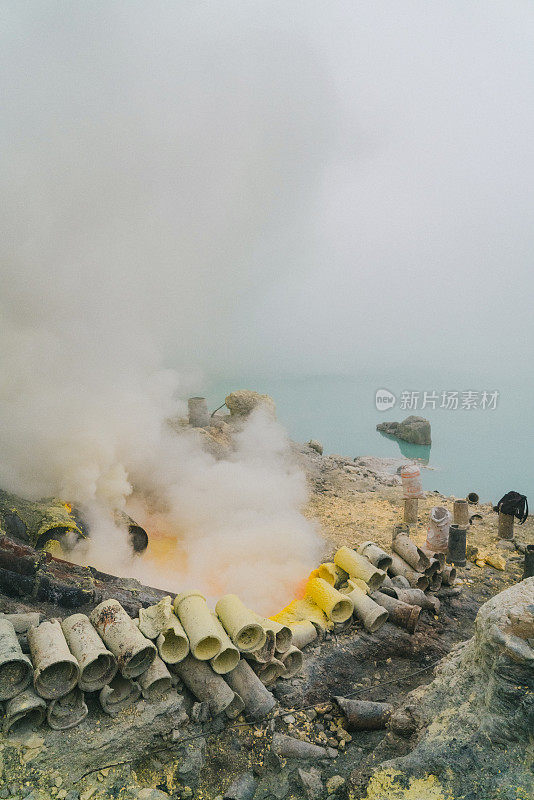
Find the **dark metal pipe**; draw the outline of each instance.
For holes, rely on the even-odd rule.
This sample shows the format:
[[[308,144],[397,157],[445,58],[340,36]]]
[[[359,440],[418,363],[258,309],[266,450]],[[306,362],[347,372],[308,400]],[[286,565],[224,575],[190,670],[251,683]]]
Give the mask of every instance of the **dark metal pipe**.
[[[449,531],[448,550],[446,559],[448,564],[453,564],[458,567],[462,567],[466,565],[466,528],[460,526],[456,524],[451,524]]]
[[[392,705],[386,703],[356,700],[336,696],[333,698],[340,708],[345,716],[350,730],[375,730],[385,728],[392,712]]]
[[[410,633],[414,633],[416,629],[421,609],[419,606],[411,605],[385,594],[381,592],[375,592],[370,596],[373,600],[388,611],[389,617],[389,621],[398,626],[404,628]]]
[[[529,577],[534,577],[534,545],[527,545],[526,547],[524,565],[523,580]]]

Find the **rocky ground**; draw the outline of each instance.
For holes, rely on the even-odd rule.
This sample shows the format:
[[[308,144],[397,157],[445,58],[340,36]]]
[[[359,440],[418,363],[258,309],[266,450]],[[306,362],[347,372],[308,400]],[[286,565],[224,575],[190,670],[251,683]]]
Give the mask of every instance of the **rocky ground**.
[[[274,691],[281,706],[266,722],[251,726],[242,718],[231,724],[221,718],[182,725],[185,713],[192,714],[191,702],[186,699],[168,707],[155,708],[142,703],[130,712],[124,712],[118,729],[102,717],[95,730],[94,720],[64,734],[36,733],[17,739],[0,740],[3,774],[0,797],[70,800],[110,797],[167,800],[171,797],[210,800],[224,796],[244,800],[305,800],[373,798],[416,798],[434,800],[465,797],[480,800],[525,798],[529,796],[495,783],[480,790],[480,781],[466,779],[461,785],[443,775],[413,771],[413,776],[398,784],[398,774],[403,772],[402,759],[415,750],[429,723],[413,712],[414,706],[424,707],[425,687],[433,681],[437,663],[459,644],[473,635],[475,618],[482,603],[520,580],[523,556],[520,551],[527,541],[534,541],[532,520],[516,528],[518,549],[508,543],[499,546],[496,533],[497,516],[488,505],[471,509],[482,517],[469,528],[469,543],[484,552],[493,551],[505,557],[505,570],[470,563],[459,572],[458,586],[440,590],[440,614],[423,611],[418,631],[412,635],[388,623],[372,636],[354,624],[330,633],[307,649],[302,673],[290,681],[278,681]],[[294,452],[308,475],[311,495],[306,514],[319,520],[324,535],[326,557],[341,545],[355,545],[369,538],[389,547],[393,525],[402,519],[402,501],[396,469],[403,461],[321,455],[307,446],[294,445]],[[350,694],[361,699],[390,702],[415,722],[405,724],[402,735],[384,730],[368,732],[349,731],[348,724],[331,697]],[[323,748],[303,758],[284,758],[278,745],[280,733]],[[420,519],[425,520],[432,505],[452,506],[452,499],[431,491],[420,504]],[[451,673],[441,667],[441,691],[432,683],[434,699],[428,707],[442,711],[446,705],[444,685]],[[483,768],[480,758],[471,768],[468,754],[456,762],[463,772]],[[14,601],[0,596],[0,610],[13,610]],[[426,530],[421,520],[414,537],[424,542]],[[390,771],[378,770],[379,764],[397,758]],[[424,473],[425,486],[431,484],[431,472]],[[168,719],[176,720],[169,731]],[[474,484],[465,491],[477,491]]]

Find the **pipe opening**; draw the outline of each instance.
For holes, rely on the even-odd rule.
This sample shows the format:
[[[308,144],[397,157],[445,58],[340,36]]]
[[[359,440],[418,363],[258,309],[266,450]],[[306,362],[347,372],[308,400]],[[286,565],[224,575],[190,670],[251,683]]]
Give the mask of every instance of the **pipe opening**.
[[[40,709],[31,709],[8,721],[5,730],[5,734],[16,732],[20,734],[31,730],[40,726],[44,719],[44,712]]]
[[[36,679],[36,687],[39,694],[50,699],[56,699],[64,695],[77,684],[78,672],[77,666],[68,661],[59,661],[55,663],[43,668]]]
[[[83,538],[80,534],[74,527],[60,526],[55,526],[49,528],[38,537],[35,545],[37,549],[43,549],[46,544],[52,540],[56,540],[60,542],[65,551],[69,551]]]
[[[199,660],[208,660],[217,656],[221,647],[221,643],[219,639],[213,636],[207,636],[199,641],[194,650],[193,655]]]
[[[276,650],[280,653],[284,653],[288,650],[292,643],[292,639],[293,635],[291,629],[285,626],[275,633],[275,646]]]
[[[244,701],[242,699],[237,693],[234,693],[234,698],[225,710],[226,716],[231,719],[237,718],[243,711],[245,707]]]
[[[243,627],[238,633],[236,639],[236,643],[240,650],[249,651],[259,649],[262,645],[265,635],[263,629],[260,625],[251,624]]]
[[[229,648],[224,649],[212,660],[211,665],[214,671],[219,674],[225,674],[233,670],[237,665],[240,659],[239,653],[236,649],[228,647]]]
[[[148,546],[148,536],[145,530],[136,524],[130,524],[128,527],[129,538],[134,552],[139,553],[144,552]]]
[[[113,657],[105,653],[100,654],[84,668],[81,676],[80,683],[81,687],[86,691],[94,691],[101,688],[113,678],[116,670],[116,666]]]
[[[299,672],[302,666],[303,659],[302,654],[299,650],[295,650],[287,654],[282,663],[284,664],[285,670],[284,677],[288,678],[292,677]]]
[[[335,603],[331,611],[330,616],[333,622],[340,623],[347,621],[352,615],[354,609],[353,604],[350,600],[342,599]]]
[[[366,626],[369,632],[373,633],[380,629],[388,620],[389,614],[387,610],[382,610],[376,614],[376,617],[372,620],[367,622]]]
[[[5,700],[6,696],[6,692],[13,692],[13,697],[17,692],[17,687],[24,682],[24,689],[29,681],[28,677],[32,670],[30,664],[18,660],[4,663],[0,668],[0,694]]]
[[[143,697],[150,702],[154,702],[162,698],[172,687],[172,680],[168,677],[162,677],[157,679],[148,687],[143,690]]]
[[[189,645],[187,640],[182,636],[177,635],[173,629],[169,629],[161,634],[161,639],[158,640],[158,647],[162,660],[169,664],[173,664],[178,663],[186,657],[189,651]]]
[[[127,677],[136,677],[150,667],[155,658],[156,652],[153,646],[147,646],[142,648],[135,654],[124,664],[123,671],[127,673]]]

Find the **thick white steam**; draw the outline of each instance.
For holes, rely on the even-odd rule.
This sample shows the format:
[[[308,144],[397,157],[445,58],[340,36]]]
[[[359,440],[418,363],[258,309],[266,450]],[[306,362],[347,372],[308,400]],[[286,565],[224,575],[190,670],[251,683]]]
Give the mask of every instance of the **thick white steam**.
[[[202,8],[136,4],[5,4],[0,53],[5,124],[1,132],[3,212],[0,233],[2,335],[0,401],[0,487],[30,497],[56,496],[84,508],[91,522],[92,544],[84,556],[103,569],[137,577],[172,591],[191,586],[211,597],[233,590],[260,611],[275,611],[288,600],[319,556],[320,542],[313,525],[299,513],[307,497],[304,476],[290,461],[286,436],[276,422],[257,412],[242,428],[230,456],[219,461],[205,451],[197,432],[172,432],[165,420],[183,411],[188,394],[201,390],[201,370],[247,331],[233,331],[234,313],[250,292],[282,273],[299,240],[300,216],[309,187],[317,178],[328,135],[324,76],[314,53],[273,24],[258,27],[253,16],[235,10],[215,26]],[[159,559],[131,559],[125,536],[111,521],[114,509],[126,509],[152,532]],[[256,266],[270,252],[269,275]]]

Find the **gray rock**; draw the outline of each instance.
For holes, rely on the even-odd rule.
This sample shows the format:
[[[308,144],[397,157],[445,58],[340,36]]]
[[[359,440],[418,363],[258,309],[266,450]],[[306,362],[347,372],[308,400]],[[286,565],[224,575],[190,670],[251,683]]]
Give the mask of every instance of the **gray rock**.
[[[386,422],[378,424],[376,429],[382,432],[413,444],[424,445],[431,445],[431,429],[430,422],[422,417],[411,415],[401,422]]]
[[[238,777],[228,788],[224,794],[223,800],[252,800],[256,789],[256,781],[252,772],[247,772]]]
[[[300,782],[305,791],[308,800],[320,800],[323,793],[323,784],[320,771],[317,769],[312,767],[309,771],[298,769],[297,774]]]
[[[323,453],[323,445],[319,442],[316,440],[311,439],[308,443],[308,447],[313,450],[317,452],[320,455],[324,454]]]
[[[341,775],[334,775],[326,780],[326,788],[329,795],[335,794],[338,790],[344,786],[346,781]]]
[[[96,721],[94,713],[76,727],[66,731],[46,731],[46,747],[36,753],[31,762],[31,767],[47,772],[56,770],[71,784],[80,779],[84,773],[124,759],[126,752],[132,760],[150,755],[153,751],[161,748],[162,738],[171,734],[174,729],[178,729],[188,721],[184,700],[180,695],[170,693],[158,703],[138,702],[134,708],[123,711],[113,718],[103,714]]]
[[[274,417],[275,415],[275,404],[272,398],[268,395],[249,390],[238,390],[228,395],[225,399],[225,403],[232,417],[246,417],[254,410],[259,407],[263,408]]]
[[[279,756],[286,758],[296,758],[310,760],[314,760],[323,759],[329,757],[327,750],[323,747],[279,733],[275,733],[272,742],[272,750]]]
[[[188,774],[198,775],[204,765],[206,753],[206,742],[204,738],[200,738],[185,744],[183,752],[178,763],[178,772],[182,775],[190,775]]]

